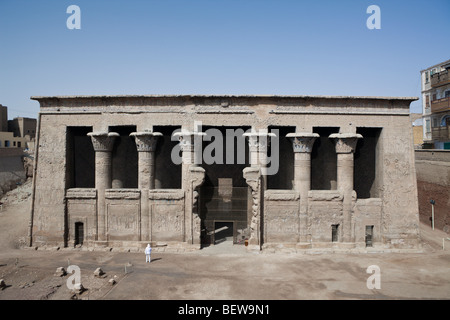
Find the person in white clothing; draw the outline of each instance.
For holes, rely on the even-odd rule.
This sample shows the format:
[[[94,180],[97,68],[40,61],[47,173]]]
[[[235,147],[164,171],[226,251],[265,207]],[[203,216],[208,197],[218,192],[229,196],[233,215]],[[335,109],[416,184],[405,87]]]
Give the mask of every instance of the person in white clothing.
[[[146,262],[150,263],[151,261],[151,250],[152,250],[150,246],[150,245],[149,243],[145,249],[146,261]]]

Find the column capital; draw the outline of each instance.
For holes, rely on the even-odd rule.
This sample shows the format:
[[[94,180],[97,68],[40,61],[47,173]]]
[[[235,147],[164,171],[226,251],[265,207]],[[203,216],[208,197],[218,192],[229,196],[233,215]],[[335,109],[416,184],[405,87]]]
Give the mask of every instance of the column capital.
[[[139,152],[154,152],[156,149],[157,142],[158,138],[163,136],[163,134],[158,132],[144,131],[142,132],[134,132],[130,134],[130,136],[135,138],[136,145],[138,153]]]
[[[242,135],[248,139],[250,152],[267,152],[267,149],[270,144],[270,137],[276,137],[276,133],[261,132],[257,132],[253,131],[251,132],[245,133]]]
[[[329,136],[330,139],[334,139],[335,143],[336,153],[353,153],[355,150],[357,142],[357,140],[362,138],[364,137],[360,134],[350,133],[334,133]]]
[[[172,135],[179,138],[178,139],[180,144],[180,147],[183,152],[187,151],[188,152],[193,152],[194,150],[195,139],[198,138],[202,139],[201,137],[205,136],[206,134],[207,133],[199,132],[182,131],[176,132]]]
[[[311,153],[312,151],[313,145],[316,139],[320,137],[319,134],[315,133],[290,133],[285,136],[288,138],[292,141],[293,150],[294,152],[307,153]]]
[[[115,138],[120,136],[118,135],[120,134],[113,132],[91,132],[86,135],[91,136],[91,140],[94,148],[94,151],[102,151],[111,152],[113,148]]]

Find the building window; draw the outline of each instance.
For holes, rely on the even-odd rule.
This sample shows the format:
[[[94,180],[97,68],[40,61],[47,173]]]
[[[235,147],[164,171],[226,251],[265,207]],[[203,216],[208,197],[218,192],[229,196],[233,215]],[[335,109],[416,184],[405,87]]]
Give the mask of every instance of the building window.
[[[438,119],[437,118],[433,118],[433,123],[432,127],[435,127],[433,128],[438,127]]]
[[[429,81],[429,74],[427,70],[425,73],[425,79],[426,81],[424,82],[428,83]]]
[[[425,122],[425,125],[426,133],[430,133],[431,132],[430,121],[428,118]]]
[[[338,232],[339,224],[334,224],[336,225],[332,225],[332,242],[337,242],[338,240]]]
[[[10,141],[9,140],[5,140],[5,147],[10,147]]]

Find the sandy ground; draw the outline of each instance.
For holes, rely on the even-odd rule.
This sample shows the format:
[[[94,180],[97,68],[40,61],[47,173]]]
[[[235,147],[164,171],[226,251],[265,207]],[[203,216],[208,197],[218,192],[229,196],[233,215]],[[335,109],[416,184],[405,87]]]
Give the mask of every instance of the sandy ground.
[[[29,216],[30,182],[21,187],[8,193],[1,201],[5,203],[0,215],[0,279],[4,279],[6,287],[0,290],[0,300],[66,300],[73,299],[138,300],[142,299],[163,300],[300,300],[328,299],[333,300],[356,299],[450,299],[450,240],[446,241],[444,251],[442,247],[442,239],[450,236],[439,230],[434,230],[421,223],[421,230],[423,253],[378,253],[352,254],[330,253],[326,254],[248,253],[243,246],[233,246],[227,242],[192,253],[154,253],[150,264],[145,263],[144,253],[118,252],[91,252],[78,249],[34,250],[21,248],[26,238]],[[72,275],[56,276],[55,271],[59,266],[67,269],[68,265],[77,265],[81,271],[81,282],[87,291],[75,296],[67,286],[67,281]],[[366,270],[372,264],[380,267],[380,289],[368,289],[367,280],[371,275]],[[94,277],[94,270],[99,267],[106,273],[103,277]],[[109,279],[115,279],[116,284],[110,285]]]

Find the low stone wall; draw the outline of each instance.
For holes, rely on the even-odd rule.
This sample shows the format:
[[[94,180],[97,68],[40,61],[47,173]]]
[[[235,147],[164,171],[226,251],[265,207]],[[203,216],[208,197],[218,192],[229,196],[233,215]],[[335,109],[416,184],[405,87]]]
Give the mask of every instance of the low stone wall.
[[[16,187],[18,183],[22,183],[26,180],[27,176],[24,167],[23,158],[24,154],[22,148],[0,148],[0,196]]]
[[[415,150],[415,158],[416,160],[420,160],[437,161],[450,162],[450,150],[427,149],[421,149],[419,150]]]
[[[416,150],[415,155],[418,196],[420,220],[426,224],[431,225],[432,208],[430,200],[435,200],[434,210],[435,218],[434,224],[436,228],[444,231],[450,234],[450,150]]]

